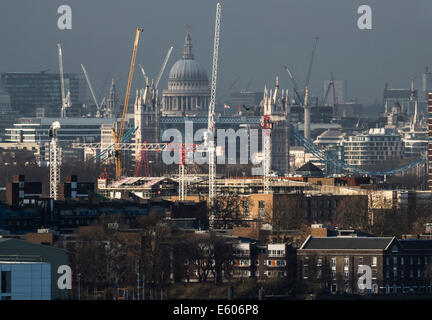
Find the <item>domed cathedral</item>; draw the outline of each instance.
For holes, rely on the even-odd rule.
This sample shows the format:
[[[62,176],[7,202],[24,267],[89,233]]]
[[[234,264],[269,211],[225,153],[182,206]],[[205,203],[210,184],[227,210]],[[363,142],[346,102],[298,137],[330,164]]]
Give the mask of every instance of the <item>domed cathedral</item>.
[[[192,51],[192,46],[190,32],[190,28],[187,28],[182,59],[177,61],[172,67],[169,73],[168,80],[168,89],[162,91],[162,116],[207,116],[210,99],[210,92],[209,83],[205,69],[195,60]]]

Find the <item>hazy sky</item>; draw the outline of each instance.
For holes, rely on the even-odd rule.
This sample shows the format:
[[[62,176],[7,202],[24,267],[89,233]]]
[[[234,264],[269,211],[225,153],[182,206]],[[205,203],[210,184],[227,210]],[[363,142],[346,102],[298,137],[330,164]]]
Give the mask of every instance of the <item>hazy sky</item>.
[[[323,82],[333,70],[336,79],[340,78],[348,80],[348,96],[366,102],[382,99],[382,90],[386,81],[394,88],[409,87],[410,77],[414,76],[418,88],[425,65],[432,65],[432,0],[232,0],[222,2],[222,21],[219,60],[219,78],[217,91],[222,94],[239,75],[238,89],[244,88],[252,77],[250,89],[262,91],[265,84],[274,86],[274,77],[279,74],[281,87],[292,88],[283,66],[289,64],[300,85],[304,83],[315,35],[320,38],[311,77],[311,92],[323,96]],[[95,87],[100,89],[108,72],[118,81],[120,95],[124,94],[129,67],[133,40],[136,26],[143,27],[136,63],[142,63],[148,74],[156,77],[168,48],[173,45],[174,49],[159,88],[166,88],[168,72],[174,62],[181,58],[186,27],[190,25],[194,56],[206,69],[210,80],[216,0],[210,0],[49,0],[0,0],[0,71],[39,71],[50,68],[52,72],[58,72],[57,42],[62,43],[65,72],[81,72],[80,63],[84,64]],[[60,31],[57,27],[57,7],[66,3],[72,7],[72,30]],[[372,7],[372,30],[358,30],[357,25],[357,8],[364,4]],[[133,83],[135,88],[144,81],[137,67]]]

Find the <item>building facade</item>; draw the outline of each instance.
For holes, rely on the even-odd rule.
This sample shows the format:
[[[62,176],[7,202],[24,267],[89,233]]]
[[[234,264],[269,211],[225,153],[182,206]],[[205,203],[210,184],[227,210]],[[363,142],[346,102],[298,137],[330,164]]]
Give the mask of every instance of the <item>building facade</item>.
[[[42,72],[38,73],[20,73],[5,73],[1,74],[1,84],[5,90],[10,96],[12,110],[19,112],[20,116],[27,117],[36,116],[35,112],[37,108],[45,108],[47,110],[52,107],[56,109],[60,116],[61,102],[61,87],[59,74]],[[86,86],[84,78],[80,74],[64,73],[65,91],[70,92],[72,105],[81,104],[86,101]]]
[[[401,135],[394,129],[386,128],[373,128],[368,131],[354,136],[347,136],[343,142],[345,162],[350,165],[361,166],[371,166],[387,160],[395,160],[399,161],[403,159],[404,155],[404,149]]]

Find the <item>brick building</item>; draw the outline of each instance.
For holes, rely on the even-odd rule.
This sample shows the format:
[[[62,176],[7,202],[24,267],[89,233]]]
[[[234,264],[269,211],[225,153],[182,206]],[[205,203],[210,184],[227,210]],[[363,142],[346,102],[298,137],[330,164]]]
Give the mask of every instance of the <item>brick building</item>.
[[[372,288],[369,293],[376,294],[381,293],[392,294],[412,292],[430,292],[431,275],[428,270],[432,254],[432,241],[412,239],[406,240],[399,240],[394,237],[361,237],[355,236],[317,237],[309,236],[300,249],[297,250],[298,280],[310,290],[322,290],[332,293],[365,293],[358,286],[358,265],[365,265],[370,266],[372,271]]]

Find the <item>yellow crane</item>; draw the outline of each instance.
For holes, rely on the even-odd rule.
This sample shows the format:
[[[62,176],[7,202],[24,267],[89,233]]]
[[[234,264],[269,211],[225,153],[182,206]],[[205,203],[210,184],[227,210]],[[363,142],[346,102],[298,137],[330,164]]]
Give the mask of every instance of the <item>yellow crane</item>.
[[[117,180],[121,177],[122,169],[120,144],[121,144],[124,128],[125,119],[127,112],[129,100],[131,85],[133,77],[134,68],[138,45],[140,33],[143,32],[143,28],[137,28],[135,38],[130,68],[128,81],[123,110],[121,121],[120,128],[118,135],[116,135],[115,127],[112,130],[114,142],[115,153],[116,175]]]

